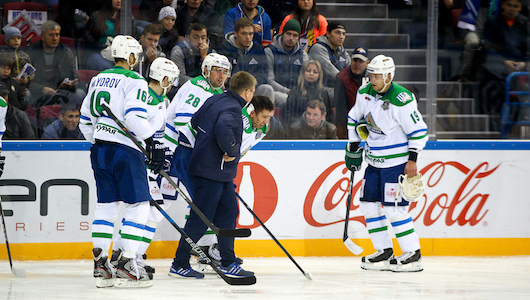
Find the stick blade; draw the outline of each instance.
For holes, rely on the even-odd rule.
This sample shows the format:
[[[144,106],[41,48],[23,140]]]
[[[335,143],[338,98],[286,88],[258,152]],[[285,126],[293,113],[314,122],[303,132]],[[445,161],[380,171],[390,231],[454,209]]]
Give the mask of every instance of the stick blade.
[[[312,280],[313,280],[312,274],[308,272],[305,272],[304,275],[307,279]]]
[[[347,238],[343,240],[344,244],[348,249],[351,252],[356,255],[360,255],[364,250],[363,248],[354,243],[351,239]]]
[[[22,278],[26,277],[26,274],[25,270],[21,269],[17,269],[13,267],[12,266],[11,270],[13,274],[17,277]]]
[[[243,228],[241,229],[219,229],[218,235],[220,236],[227,237],[249,237],[251,234],[251,230],[247,228]]]
[[[256,283],[256,277],[254,276],[240,278],[230,277],[223,274],[225,278],[222,278],[230,285],[252,285]]]

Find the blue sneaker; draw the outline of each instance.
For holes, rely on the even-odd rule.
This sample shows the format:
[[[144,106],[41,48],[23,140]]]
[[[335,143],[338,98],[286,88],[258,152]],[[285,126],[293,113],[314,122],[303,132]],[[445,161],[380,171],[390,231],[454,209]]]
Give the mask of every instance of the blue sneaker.
[[[235,262],[226,267],[221,266],[220,269],[222,272],[228,276],[233,277],[249,277],[254,276],[254,273],[250,271],[247,271],[241,268],[240,264],[237,262]]]
[[[186,269],[180,267],[177,271],[172,265],[168,274],[169,276],[177,278],[193,278],[200,279],[204,278],[204,274],[201,273],[196,271],[190,267]]]

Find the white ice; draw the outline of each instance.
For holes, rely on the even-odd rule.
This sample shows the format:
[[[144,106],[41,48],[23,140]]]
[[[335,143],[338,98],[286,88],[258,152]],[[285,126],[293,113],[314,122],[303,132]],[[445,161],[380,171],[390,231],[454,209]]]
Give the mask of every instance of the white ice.
[[[257,284],[249,286],[230,286],[215,275],[208,275],[203,279],[176,279],[167,275],[171,263],[170,259],[147,260],[156,270],[153,287],[144,289],[96,288],[92,274],[93,262],[89,260],[27,261],[14,261],[15,268],[25,270],[28,275],[24,278],[17,278],[10,272],[8,260],[0,260],[0,299],[157,299],[179,299],[183,300],[202,299],[323,299],[327,300],[342,299],[485,299],[530,299],[530,256],[492,257],[445,257],[429,256],[423,258],[424,271],[416,273],[401,273],[366,271],[359,268],[360,257],[294,257],[304,271],[312,274],[314,280],[308,280],[302,273],[287,257],[269,258],[245,257],[243,267],[256,273]]]

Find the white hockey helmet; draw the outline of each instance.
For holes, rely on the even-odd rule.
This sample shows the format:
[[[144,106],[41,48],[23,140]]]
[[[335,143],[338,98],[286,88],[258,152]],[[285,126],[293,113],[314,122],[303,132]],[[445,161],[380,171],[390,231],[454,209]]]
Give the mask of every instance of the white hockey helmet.
[[[377,55],[377,56],[373,58],[367,66],[367,70],[366,68],[367,73],[376,74],[382,74],[386,84],[387,73],[391,75],[390,83],[393,80],[395,71],[395,66],[394,61],[391,57],[383,55]]]
[[[209,75],[213,67],[217,67],[225,69],[227,69],[227,78],[230,77],[231,65],[227,57],[226,56],[215,53],[209,53],[205,58],[202,63],[201,68],[202,74],[205,78],[209,78]],[[208,77],[206,74],[205,69],[205,67],[208,73]]]
[[[424,194],[425,188],[425,183],[421,174],[419,173],[413,177],[409,177],[406,175],[401,174],[398,178],[398,186],[396,196],[396,201],[400,201],[399,200],[400,195],[404,200],[411,202],[415,202],[419,200]]]
[[[138,41],[131,36],[125,35],[118,35],[112,40],[111,50],[111,54],[113,58],[121,58],[127,61],[129,60],[130,54],[134,54],[135,60],[138,60],[140,55],[143,51],[142,47]]]
[[[178,85],[178,79],[180,72],[178,68],[174,62],[166,58],[159,57],[154,60],[151,65],[149,71],[149,78],[157,80],[164,91],[164,94],[167,94],[167,89],[174,85]],[[168,77],[169,84],[166,86],[162,86],[164,77]]]

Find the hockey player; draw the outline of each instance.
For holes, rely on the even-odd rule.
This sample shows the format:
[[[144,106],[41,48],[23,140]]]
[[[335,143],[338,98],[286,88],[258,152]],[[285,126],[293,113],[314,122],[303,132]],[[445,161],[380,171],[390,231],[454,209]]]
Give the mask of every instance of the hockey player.
[[[148,114],[153,116],[152,121],[153,127],[158,129],[153,137],[156,140],[163,142],[166,117],[166,106],[169,102],[166,96],[175,81],[177,83],[180,71],[174,62],[168,59],[159,57],[155,59],[150,66],[148,82],[149,100],[147,104]],[[138,265],[144,268],[147,273],[154,273],[155,269],[145,263],[143,258],[155,233],[157,225],[164,218],[157,208],[151,205],[148,221],[145,227],[143,237],[135,259]],[[162,208],[164,204],[160,189],[156,180],[157,176],[153,171],[149,171],[149,188],[152,198],[159,203]],[[116,265],[123,250],[120,236],[113,242],[113,254],[111,260],[111,264]]]
[[[359,146],[361,139],[366,139],[365,157],[368,163],[361,190],[360,207],[365,219],[370,238],[377,252],[362,258],[361,268],[369,270],[422,271],[419,239],[414,230],[412,219],[408,213],[409,202],[396,195],[399,174],[406,174],[410,179],[418,174],[416,162],[419,153],[427,142],[427,127],[418,110],[415,95],[403,87],[393,82],[395,67],[393,58],[378,54],[368,65],[367,70],[371,82],[358,90],[355,103],[348,115],[348,132],[349,140],[346,151],[346,165],[352,172],[360,170],[363,148]],[[388,233],[388,220],[389,220],[401,249],[405,252],[400,257],[394,257],[391,237]]]
[[[80,128],[85,138],[93,144],[91,148],[91,161],[96,183],[98,203],[96,205],[92,227],[92,236],[94,263],[94,275],[98,287],[114,286],[119,287],[152,287],[152,274],[147,274],[143,268],[138,266],[135,259],[149,214],[149,201],[150,197],[146,168],[146,160],[144,155],[111,118],[107,117],[101,104],[106,104],[146,148],[148,153],[147,164],[151,170],[158,172],[164,165],[164,145],[152,138],[158,128],[154,126],[158,116],[147,106],[150,100],[147,83],[138,73],[132,71],[137,64],[142,49],[139,43],[133,37],[117,35],[111,46],[112,56],[115,61],[115,66],[100,73],[91,80],[88,92],[82,104]],[[124,201],[125,211],[120,230],[123,247],[123,253],[117,264],[116,272],[110,264],[107,252],[110,247],[115,223],[118,216],[119,201]]]
[[[252,99],[242,110],[243,128],[243,132],[241,146],[241,158],[255,145],[264,138],[268,130],[269,123],[271,118],[274,114],[274,105],[271,99],[265,96],[260,96],[256,95]],[[180,134],[179,139],[180,145],[175,155],[174,160],[175,173],[184,184],[185,182],[187,190],[192,192],[191,180],[187,170],[192,149],[195,144],[195,137],[198,133],[192,128],[190,122],[180,129]],[[218,247],[216,236],[207,232],[197,243],[213,262],[220,265],[221,257]],[[206,273],[209,269],[208,265],[202,258],[198,257],[197,261],[199,265],[197,271]],[[192,254],[197,256],[199,255],[192,250]],[[238,258],[239,264],[242,264],[242,260]]]

